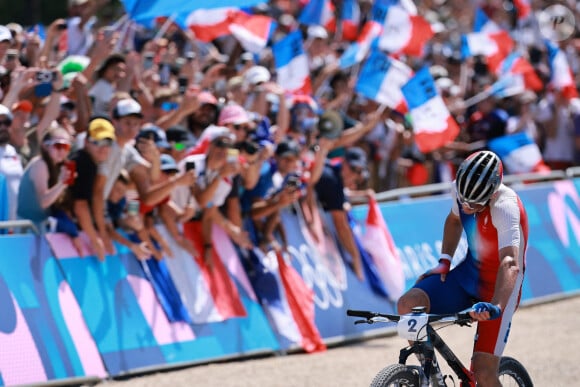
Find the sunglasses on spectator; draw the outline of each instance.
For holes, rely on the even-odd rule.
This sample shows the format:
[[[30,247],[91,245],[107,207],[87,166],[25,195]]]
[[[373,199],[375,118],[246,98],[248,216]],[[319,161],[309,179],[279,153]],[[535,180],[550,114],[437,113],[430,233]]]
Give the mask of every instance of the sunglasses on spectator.
[[[0,120],[0,126],[4,125],[5,126],[10,126],[12,124],[12,120],[8,119],[4,119],[6,120]]]
[[[224,149],[229,148],[233,148],[234,146],[235,145],[231,142],[223,139],[219,139],[215,141],[214,144],[216,147]]]
[[[109,138],[103,138],[105,139],[97,140],[93,139],[89,139],[89,143],[90,143],[95,146],[100,147],[111,147],[113,144],[114,140],[113,140]]]
[[[245,131],[249,131],[250,129],[250,127],[248,125],[244,124],[233,124],[233,128],[237,131],[243,130]]]
[[[48,140],[50,141],[46,141],[43,143],[47,146],[51,146],[60,151],[66,151],[68,152],[71,148],[71,144],[68,142],[64,140]]]

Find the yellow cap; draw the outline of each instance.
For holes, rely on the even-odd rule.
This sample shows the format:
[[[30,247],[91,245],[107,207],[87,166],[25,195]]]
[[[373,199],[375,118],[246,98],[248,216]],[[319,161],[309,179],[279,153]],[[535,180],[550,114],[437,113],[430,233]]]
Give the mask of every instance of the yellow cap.
[[[101,118],[96,118],[89,123],[88,136],[92,139],[96,140],[100,140],[108,138],[114,140],[116,139],[115,130],[111,122],[105,119]]]

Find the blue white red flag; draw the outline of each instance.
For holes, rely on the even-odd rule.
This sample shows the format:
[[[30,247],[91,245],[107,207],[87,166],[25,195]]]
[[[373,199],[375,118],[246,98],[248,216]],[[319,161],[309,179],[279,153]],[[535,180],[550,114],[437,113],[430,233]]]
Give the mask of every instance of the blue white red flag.
[[[279,273],[284,289],[286,299],[295,322],[302,337],[302,346],[306,352],[310,353],[315,352],[325,351],[326,347],[319,332],[315,322],[315,313],[314,294],[313,290],[308,287],[298,272],[293,268],[291,264],[287,262],[280,252],[276,253]]]
[[[382,33],[382,26],[378,23],[372,20],[366,22],[360,34],[354,43],[351,44],[344,52],[339,61],[339,65],[342,70],[362,62],[366,57],[375,39]]]
[[[473,26],[473,32],[493,33],[501,30],[499,26],[487,16],[487,15],[481,8],[477,7],[475,11],[475,14]]]
[[[369,253],[377,269],[377,272],[384,285],[390,300],[396,302],[405,290],[405,277],[401,260],[388,227],[385,221],[379,206],[375,198],[370,198],[368,205],[368,211],[365,232],[361,238],[362,245]]]
[[[358,40],[357,38],[359,34],[359,28],[361,20],[360,8],[358,2],[355,0],[343,0],[341,10],[340,20],[341,24],[342,32],[342,39],[348,41],[353,41]]]
[[[412,124],[414,129],[416,145],[421,152],[426,153],[434,150],[454,140],[459,133],[459,127],[454,119],[450,114],[442,98],[438,93],[437,88],[428,68],[425,67],[418,71],[415,75],[407,84],[402,87],[402,91],[407,103]]]
[[[550,78],[549,85],[562,93],[562,95],[568,99],[577,98],[578,94],[573,75],[569,64],[565,54],[556,44],[546,39],[545,42],[547,49],[550,71]]]
[[[534,91],[539,91],[543,89],[543,82],[536,73],[532,65],[524,58],[519,54],[514,52],[507,56],[501,63],[497,70],[497,74],[500,76],[507,74],[520,74],[523,78],[525,88]]]
[[[380,6],[375,4],[373,19],[376,20],[385,15],[383,20],[378,20],[383,26],[383,31],[379,40],[379,48],[395,55],[400,55],[423,56],[425,44],[433,37],[434,32],[430,24],[421,16],[412,13],[404,6],[397,2],[395,5],[386,5]]]
[[[500,31],[491,33],[483,32],[479,32],[462,35],[461,50],[462,59],[480,55],[486,57],[487,66],[492,72],[496,72],[498,67],[501,63],[513,50],[514,43],[508,32],[502,30]]]
[[[298,30],[289,33],[286,37],[274,44],[272,48],[277,75],[277,83],[288,92],[296,94],[311,94],[311,82],[307,56],[304,50],[301,32]]]
[[[300,14],[298,20],[301,24],[308,25],[319,25],[324,27],[328,32],[335,32],[336,26],[335,8],[333,4],[330,0],[310,0],[305,6]]]
[[[508,74],[503,74],[491,85],[491,89],[490,91],[492,95],[498,98],[504,98],[520,94],[525,91],[525,85],[523,76],[520,74],[516,74],[506,73]]]
[[[355,89],[364,96],[397,111],[403,113],[407,111],[407,105],[402,92],[401,87],[407,83],[411,78],[413,74],[412,70],[402,62],[389,57],[378,50],[373,50],[361,69]]]
[[[156,226],[157,230],[162,237],[169,243],[173,253],[173,258],[166,260],[166,264],[174,283],[182,298],[182,301],[190,316],[193,323],[198,324],[204,324],[214,322],[220,322],[226,320],[228,316],[223,315],[220,307],[219,309],[210,290],[210,286],[202,271],[193,258],[188,252],[180,247],[172,238],[168,231],[162,226]]]
[[[231,8],[204,9],[199,9],[192,12],[188,15],[185,22],[187,27],[192,31],[197,39],[203,42],[210,42],[215,39],[230,34],[229,26],[235,21],[241,11],[237,8]]]
[[[545,164],[542,157],[541,152],[536,142],[526,132],[522,132],[500,137],[490,140],[487,144],[488,148],[499,156],[502,161],[504,166],[508,172],[512,174],[549,171],[550,169]]]
[[[204,279],[207,284],[214,303],[217,309],[224,320],[236,317],[245,317],[247,314],[242,302],[237,288],[224,265],[216,250],[212,248],[212,269],[205,262],[203,256],[199,255],[193,258],[200,269]],[[184,236],[191,241],[198,252],[204,252],[201,222],[188,222],[183,225]]]

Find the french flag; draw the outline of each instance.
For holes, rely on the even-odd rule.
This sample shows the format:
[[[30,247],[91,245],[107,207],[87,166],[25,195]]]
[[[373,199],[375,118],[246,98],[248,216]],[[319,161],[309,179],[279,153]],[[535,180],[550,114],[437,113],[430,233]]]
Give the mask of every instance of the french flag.
[[[490,140],[487,144],[488,148],[499,156],[508,172],[512,174],[535,172],[543,172],[551,170],[544,162],[539,148],[536,142],[526,132],[522,132],[500,137]]]
[[[359,36],[354,43],[351,44],[345,51],[339,60],[339,65],[341,69],[345,69],[362,62],[367,55],[374,41],[382,33],[382,25],[372,20],[365,23],[365,24]]]
[[[492,33],[497,32],[501,30],[499,26],[487,16],[487,15],[481,8],[477,7],[475,11],[474,23],[473,28],[473,32],[477,32]]]
[[[271,37],[277,26],[277,23],[270,17],[262,15],[253,15],[243,12],[239,12],[238,15],[229,26],[229,29],[232,35],[239,41],[241,45],[247,52],[258,53],[266,47]]]
[[[427,67],[425,67],[418,71],[415,75],[407,84],[402,87],[402,91],[409,108],[417,146],[422,153],[426,153],[434,150],[454,140],[459,133],[459,127],[454,119],[450,114],[442,98],[438,93],[435,83]]]
[[[336,25],[335,8],[333,4],[330,0],[310,0],[303,9],[298,20],[301,24],[308,25],[322,25],[328,32],[336,32]]]
[[[503,74],[498,78],[498,80],[491,85],[491,94],[499,98],[504,98],[515,95],[523,93],[525,90],[525,83],[522,74],[514,74],[509,73]]]
[[[398,55],[422,56],[424,52],[424,45],[434,36],[434,32],[430,24],[421,16],[410,13],[406,8],[398,4],[396,5],[387,6],[382,10],[386,17],[382,21],[383,27],[383,31],[379,40],[379,48],[393,54]],[[380,12],[374,15],[380,15]]]
[[[204,261],[204,257],[200,255],[192,258],[199,267],[206,284],[208,285],[212,299],[219,314],[224,320],[230,318],[248,316],[240,297],[238,290],[216,249],[212,249],[212,258],[213,268],[209,268]],[[198,221],[183,223],[184,236],[191,241],[198,252],[203,252],[202,224]]]
[[[513,0],[514,5],[516,9],[517,15],[518,20],[522,20],[527,18],[531,13],[531,5],[529,0]]]
[[[401,260],[399,256],[394,242],[383,216],[379,206],[375,198],[371,197],[368,204],[368,210],[365,233],[361,236],[361,241],[365,250],[368,251],[375,264],[378,273],[387,291],[388,297],[391,301],[396,302],[405,290],[405,277]]]
[[[297,30],[289,33],[286,37],[274,44],[272,48],[277,75],[277,83],[288,92],[296,94],[311,94],[311,82],[307,57],[303,47],[301,31]]]
[[[492,33],[478,32],[462,35],[461,50],[462,59],[480,55],[486,57],[488,67],[492,72],[496,72],[498,67],[501,63],[512,51],[514,46],[514,42],[507,31],[500,31]]]
[[[401,87],[407,83],[411,78],[413,74],[412,70],[402,62],[389,57],[378,50],[373,50],[361,69],[357,82],[355,86],[355,90],[364,96],[397,111],[404,113],[408,110],[407,105]]]
[[[572,72],[567,59],[563,51],[554,43],[548,40],[544,40],[547,47],[550,71],[551,73],[549,85],[555,89],[560,91],[565,98],[570,99],[579,97]]]
[[[506,74],[521,74],[523,78],[525,88],[534,91],[541,91],[544,85],[542,81],[539,77],[530,63],[518,53],[510,53],[501,63],[497,70],[499,76]]]
[[[341,18],[340,16],[342,31],[342,39],[348,41],[353,41],[357,40],[361,18],[360,12],[360,8],[357,1],[353,0],[344,0],[342,4],[341,13]]]

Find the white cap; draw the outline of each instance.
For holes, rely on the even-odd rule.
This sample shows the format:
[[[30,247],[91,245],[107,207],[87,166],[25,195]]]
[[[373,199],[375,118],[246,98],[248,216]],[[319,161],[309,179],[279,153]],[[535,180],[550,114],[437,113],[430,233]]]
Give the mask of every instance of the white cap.
[[[260,66],[253,66],[245,72],[244,77],[246,82],[252,85],[263,82],[267,82],[271,79],[271,75],[267,68]]]
[[[129,99],[122,99],[118,101],[113,112],[114,118],[119,118],[132,115],[143,117],[142,112],[141,106],[138,102],[133,99],[127,98]]]
[[[318,25],[315,25],[308,27],[307,33],[308,37],[313,39],[317,38],[324,39],[328,39],[328,34],[327,30],[323,27]]]
[[[8,40],[8,41],[12,41],[13,38],[12,35],[11,31],[6,27],[2,25],[0,25],[0,42]]]
[[[11,111],[4,105],[0,104],[0,115],[5,115],[9,117],[11,120],[13,117]]]

